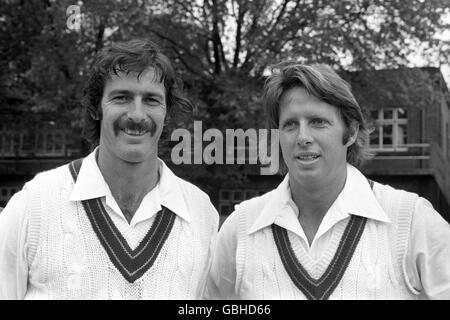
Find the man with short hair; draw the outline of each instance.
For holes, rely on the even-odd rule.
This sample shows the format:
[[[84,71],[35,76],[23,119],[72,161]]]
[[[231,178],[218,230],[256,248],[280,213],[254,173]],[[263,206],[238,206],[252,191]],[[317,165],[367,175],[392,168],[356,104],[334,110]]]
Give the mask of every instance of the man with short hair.
[[[206,194],[193,185],[175,176],[158,156],[158,143],[167,115],[174,116],[191,110],[192,106],[182,95],[175,72],[169,60],[154,43],[142,39],[113,44],[104,49],[98,56],[85,91],[86,127],[87,138],[96,147],[87,157],[49,171],[40,173],[12,198],[0,216],[0,299],[197,299],[202,297],[210,262],[212,244],[218,228],[218,214]]]
[[[267,80],[264,92],[264,101],[271,129],[278,129],[282,154],[287,174],[277,189],[239,204],[221,227],[207,289],[207,297],[212,298],[270,299],[413,299],[417,298],[450,299],[450,226],[433,208],[427,200],[411,193],[368,180],[357,168],[368,155],[365,148],[369,135],[362,112],[347,83],[328,66],[320,65],[311,66],[288,62],[277,66]]]

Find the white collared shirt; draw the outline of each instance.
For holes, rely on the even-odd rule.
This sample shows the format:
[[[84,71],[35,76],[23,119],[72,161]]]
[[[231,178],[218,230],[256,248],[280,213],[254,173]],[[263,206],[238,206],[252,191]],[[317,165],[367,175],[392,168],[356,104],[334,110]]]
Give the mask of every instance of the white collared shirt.
[[[189,221],[190,217],[184,200],[178,186],[178,179],[166,165],[162,160],[158,158],[159,166],[160,179],[155,187],[149,192],[143,198],[129,225],[132,228],[141,222],[150,219],[165,206],[171,210],[184,220]],[[106,205],[111,211],[111,213],[116,215],[125,222],[128,223],[125,217],[113,196],[108,185],[104,179],[101,173],[95,158],[96,149],[84,159],[74,188],[69,198],[72,201],[78,201],[102,197]]]
[[[390,224],[391,222],[377,200],[377,190],[372,190],[365,176],[352,166],[348,164],[346,184],[323,218],[310,246],[298,218],[298,210],[292,199],[289,184],[288,174],[279,186],[264,200],[263,209],[256,213],[257,217],[248,225],[247,236],[266,230],[271,224],[276,224],[288,230],[297,235],[302,246],[313,262],[318,262],[321,258],[330,244],[333,234],[341,221],[352,215],[358,215],[380,223]],[[450,226],[432,207],[427,200],[420,197],[416,203],[411,226],[410,242],[407,251],[405,261],[405,271],[409,282],[417,292],[421,292],[430,298],[450,298]],[[236,259],[239,242],[239,237],[238,233],[240,221],[238,217],[239,204],[234,213],[225,221],[220,230],[208,287],[208,297],[213,298],[240,298],[236,291],[237,263]]]
[[[272,198],[277,200],[272,201],[264,208],[259,217],[252,226],[248,233],[250,234],[268,226],[274,223],[298,235],[302,240],[303,246],[314,260],[318,260],[329,242],[331,235],[331,229],[339,222],[347,218],[352,214],[383,222],[390,223],[389,219],[379,204],[374,195],[367,180],[357,169],[352,166],[348,165],[347,170],[347,180],[343,189],[337,198],[324,216],[310,246],[305,233],[298,219],[299,210],[292,199],[289,184],[289,176],[287,175],[275,191],[277,195]]]

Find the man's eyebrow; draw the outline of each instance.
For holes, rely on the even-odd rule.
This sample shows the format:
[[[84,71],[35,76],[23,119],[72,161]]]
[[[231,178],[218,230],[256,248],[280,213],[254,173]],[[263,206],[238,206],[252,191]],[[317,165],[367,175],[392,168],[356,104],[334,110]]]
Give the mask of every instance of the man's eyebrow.
[[[306,119],[323,118],[327,120],[332,120],[333,118],[334,117],[326,112],[324,112],[315,110],[305,115],[305,117]],[[283,118],[284,117],[280,117],[279,120],[283,122],[293,120],[297,121],[298,120],[296,115],[295,114],[291,114],[287,116]]]
[[[134,91],[129,90],[125,89],[115,89],[108,93],[108,96],[112,96],[117,94],[121,94],[126,95],[134,94]],[[161,93],[153,91],[139,91],[138,93],[143,96],[155,96],[160,98],[164,98],[164,95]]]
[[[308,117],[309,118],[327,118],[325,119],[331,118],[331,116],[325,113],[317,112],[313,112],[315,113],[311,113]]]
[[[123,89],[117,89],[110,91],[108,94],[108,96],[110,96],[118,94],[130,94],[131,92],[131,91]]]
[[[298,119],[294,116],[290,115],[291,116],[288,116],[284,118],[280,117],[280,121],[283,122],[294,120]]]
[[[141,92],[143,96],[149,96],[161,98],[164,98],[164,94],[160,93],[161,92],[148,91],[145,91]]]

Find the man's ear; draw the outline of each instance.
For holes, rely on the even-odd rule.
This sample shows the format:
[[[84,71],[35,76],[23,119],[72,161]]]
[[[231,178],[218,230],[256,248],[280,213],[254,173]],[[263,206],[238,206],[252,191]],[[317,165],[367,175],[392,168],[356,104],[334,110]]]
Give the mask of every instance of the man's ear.
[[[355,143],[356,140],[358,135],[359,129],[359,125],[357,122],[352,122],[350,125],[349,129],[348,127],[348,138],[346,143],[345,144],[346,147],[348,147]]]
[[[93,120],[101,120],[101,115],[99,111],[97,110],[94,111],[94,110],[90,108],[89,107],[88,112],[90,116]]]

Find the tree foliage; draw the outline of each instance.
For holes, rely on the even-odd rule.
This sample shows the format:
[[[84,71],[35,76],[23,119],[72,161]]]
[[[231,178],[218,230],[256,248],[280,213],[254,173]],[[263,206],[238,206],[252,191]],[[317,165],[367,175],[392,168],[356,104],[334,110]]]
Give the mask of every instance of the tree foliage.
[[[72,96],[75,91],[73,85],[82,82],[93,55],[107,42],[139,36],[152,38],[163,46],[176,63],[181,74],[191,88],[199,81],[209,84],[231,78],[242,79],[261,77],[268,65],[283,59],[293,59],[305,62],[323,62],[349,69],[392,67],[407,64],[407,55],[417,50],[417,42],[439,52],[442,62],[448,62],[448,43],[433,37],[449,27],[441,18],[443,14],[450,14],[447,0],[390,0],[386,1],[366,0],[147,0],[78,1],[82,15],[82,27],[79,33],[66,28],[66,9],[74,1],[36,0],[2,0],[3,4],[0,10],[0,25],[1,65],[3,72],[2,84],[10,94],[18,85],[21,93],[27,91],[32,97],[35,92],[59,106],[62,101],[53,101],[60,91]]]
[[[238,73],[257,76],[262,74],[267,65],[279,60],[289,58],[307,62],[324,62],[340,66],[345,58],[349,67],[358,68],[394,66],[406,63],[407,56],[417,48],[406,43],[422,43],[437,50],[442,43],[432,37],[449,27],[440,20],[442,14],[449,11],[447,1],[399,0],[378,1],[372,0],[345,0],[341,1],[319,0],[230,0],[226,1],[212,0],[169,0],[158,2],[150,1],[157,9],[151,15],[145,14],[134,22],[164,43],[190,72],[204,76],[211,76],[223,73]],[[443,59],[449,58],[442,51]],[[146,2],[142,1],[141,5],[145,8]],[[131,30],[137,32],[138,27]]]

